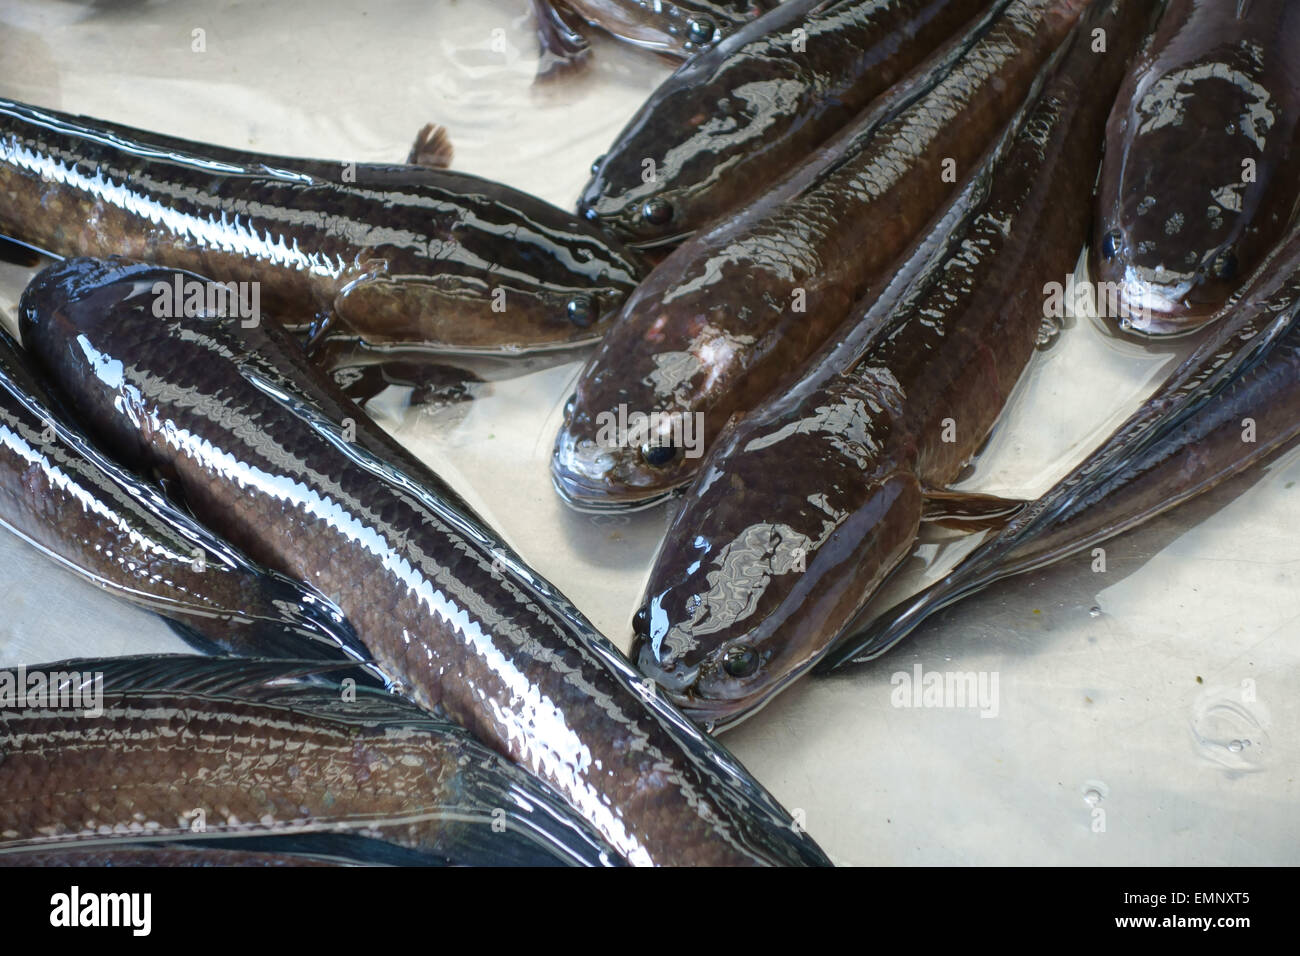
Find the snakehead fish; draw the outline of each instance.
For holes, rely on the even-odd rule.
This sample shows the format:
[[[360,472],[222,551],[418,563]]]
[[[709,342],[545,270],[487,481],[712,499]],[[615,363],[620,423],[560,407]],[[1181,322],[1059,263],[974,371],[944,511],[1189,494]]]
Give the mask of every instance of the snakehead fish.
[[[886,577],[913,548],[929,497],[945,491],[983,442],[1032,355],[1044,314],[1044,283],[1072,273],[1090,223],[1091,196],[1110,99],[1147,30],[1151,6],[1138,0],[1102,0],[1091,5],[1018,120],[1005,152],[995,158],[988,190],[922,288],[907,292],[907,303],[854,338],[855,354],[836,349],[786,394],[776,396],[728,429],[709,458],[665,540],[635,622],[637,665],[701,721],[720,725],[747,717],[817,662]]]
[[[745,23],[774,6],[778,0],[577,0],[530,0],[542,53],[538,75],[541,80],[571,72],[586,64],[591,48],[584,34],[586,27],[595,26],[626,43],[674,58],[687,58],[711,47]]]
[[[158,318],[153,307],[177,274],[143,264],[80,259],[49,268],[32,281],[21,302],[20,323],[25,339],[87,429],[124,461],[156,470],[176,483],[194,515],[269,566],[313,584],[341,607],[379,667],[419,704],[469,729],[477,738],[549,782],[623,857],[637,864],[824,863],[826,858],[780,806],[722,749],[667,704],[559,593],[537,576],[444,483],[359,412],[273,322],[251,326],[213,316]]]
[[[509,187],[467,175],[423,166],[361,165],[270,157],[216,148],[8,101],[0,101],[0,234],[56,256],[127,255],[164,265],[190,269],[235,287],[247,312],[335,318],[375,342],[414,342],[449,351],[521,352],[595,342],[640,275],[641,264],[575,217]]]
[[[687,484],[700,468],[702,456],[732,416],[748,411],[782,386],[850,316],[855,303],[885,287],[894,261],[953,195],[1024,99],[1041,68],[1077,19],[1084,0],[1015,0],[972,25],[913,78],[893,90],[852,128],[741,214],[711,227],[676,249],[637,289],[581,373],[553,452],[552,476],[559,495],[584,511],[644,508]],[[633,413],[651,417],[649,431],[606,427]]]
[[[187,635],[240,654],[365,658],[366,652],[336,606],[316,590],[256,564],[170,503],[159,490],[109,459],[74,426],[38,378],[18,344],[0,328],[0,525],[35,546],[42,554],[113,595],[179,622]]]

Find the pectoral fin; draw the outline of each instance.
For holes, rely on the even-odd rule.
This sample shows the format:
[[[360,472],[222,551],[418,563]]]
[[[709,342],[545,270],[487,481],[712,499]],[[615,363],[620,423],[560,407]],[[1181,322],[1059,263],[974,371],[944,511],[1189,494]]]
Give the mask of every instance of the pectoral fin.
[[[454,148],[447,128],[433,123],[428,123],[419,132],[406,160],[407,165],[418,165],[436,169],[450,169],[454,154]]]
[[[924,495],[924,508],[922,520],[956,530],[967,531],[1000,530],[1029,503],[1023,499],[1013,499],[980,493],[939,490],[925,490]]]

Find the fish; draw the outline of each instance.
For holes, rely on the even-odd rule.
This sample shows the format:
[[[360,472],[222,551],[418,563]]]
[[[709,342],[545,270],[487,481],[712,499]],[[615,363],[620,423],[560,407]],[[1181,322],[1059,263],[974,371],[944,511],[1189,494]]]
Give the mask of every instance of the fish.
[[[283,328],[267,322],[251,327],[213,313],[159,319],[152,313],[156,292],[176,280],[173,270],[128,261],[79,259],[52,266],[35,277],[20,300],[19,321],[24,340],[87,430],[124,463],[157,471],[176,483],[195,516],[269,567],[310,583],[339,604],[378,667],[414,702],[470,730],[476,738],[553,786],[625,860],[637,864],[825,864],[828,859],[799,825],[734,758],[675,711],[553,586],[540,577],[447,485],[368,418],[306,356]]]
[[[365,662],[369,655],[339,608],[314,588],[261,566],[198,523],[165,496],[161,489],[115,463],[85,437],[44,384],[17,342],[0,327],[0,526],[32,545],[44,557],[120,599],[159,614],[181,625],[178,632],[194,645],[220,652],[259,656],[309,656]]]
[[[818,674],[874,659],[894,647],[932,614],[998,581],[1058,562],[1138,526],[1293,446],[1300,428],[1300,231],[1294,227],[1290,237],[1265,258],[1239,294],[1220,310],[1209,334],[1141,406],[1071,471],[1036,500],[1027,503],[996,535],[982,543],[942,579],[888,610],[838,643],[817,666]],[[1246,441],[1243,428],[1249,422],[1252,440]]]
[[[0,234],[55,256],[124,255],[199,272],[238,291],[242,317],[259,321],[262,314],[315,317],[321,327],[334,320],[377,343],[414,342],[448,351],[518,354],[596,342],[642,274],[639,261],[576,217],[519,191],[471,175],[421,166],[356,165],[326,161],[250,161],[250,155],[148,134],[138,138],[128,128],[0,99]]]
[[[0,852],[110,852],[115,844],[179,839],[212,850],[231,849],[224,839],[298,838],[299,854],[314,845],[342,850],[348,836],[359,860],[430,865],[619,865],[618,856],[559,796],[526,772],[475,741],[466,731],[384,691],[305,680],[320,663],[162,655],[61,661],[53,664],[0,670],[0,687],[10,694],[0,712],[0,793]]]
[[[1121,331],[1155,336],[1187,333],[1205,325],[1285,233],[1300,194],[1300,6],[1283,0],[1219,2],[1212,0],[1171,0],[1148,49],[1134,65],[1119,94],[1108,125],[1107,148],[1097,197],[1098,213],[1090,253],[1090,274],[1114,289],[1106,319]]]
[[[590,56],[590,46],[584,34],[584,27],[594,26],[631,45],[677,59],[686,59],[717,44],[722,38],[775,5],[778,0],[674,0],[530,0],[542,53],[537,77],[542,80],[571,73],[585,66]]]
[[[638,288],[581,371],[552,454],[552,481],[561,498],[578,510],[609,511],[650,507],[689,484],[731,416],[746,412],[776,391],[849,319],[855,303],[885,287],[895,260],[952,196],[1026,96],[1041,68],[1082,12],[1083,0],[1015,0],[942,51],[914,83],[892,95],[824,151],[830,162],[813,161],[739,215],[700,234],[674,251]]]
[[[928,489],[946,491],[986,438],[1033,353],[1043,315],[1045,283],[1072,272],[1091,225],[1091,197],[1110,100],[1150,24],[1151,5],[1134,0],[1094,1],[1049,66],[1040,89],[1017,119],[1004,151],[995,156],[986,193],[951,237],[938,265],[921,271],[919,284],[904,291],[901,306],[882,316],[866,310],[867,328],[854,328],[854,352],[836,349],[792,387],[732,424],[711,453],[665,538],[634,621],[633,657],[641,673],[665,689],[690,717],[719,730],[753,714],[811,668],[848,627],[879,585],[911,551],[925,515]],[[1096,31],[1105,31],[1106,52],[1094,51]]]
[[[858,0],[828,3],[823,0],[787,0],[710,50],[694,57],[663,83],[620,132],[606,154],[597,160],[577,206],[581,216],[638,248],[673,245],[723,215],[743,208],[838,132],[987,5],[981,0]]]

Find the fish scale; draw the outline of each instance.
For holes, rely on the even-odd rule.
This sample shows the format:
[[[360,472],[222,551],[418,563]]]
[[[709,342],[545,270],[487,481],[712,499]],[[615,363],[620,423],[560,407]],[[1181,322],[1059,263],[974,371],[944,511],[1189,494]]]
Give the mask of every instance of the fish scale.
[[[77,260],[39,275],[24,295],[20,322],[36,353],[96,435],[126,459],[174,475],[196,515],[274,567],[313,584],[337,601],[380,667],[422,705],[447,715],[486,743],[547,780],[630,861],[641,863],[818,863],[826,859],[777,804],[729,755],[668,707],[565,600],[530,571],[445,484],[372,423],[269,322],[248,330],[235,323],[196,318],[159,321],[150,314],[151,286],[173,274],[135,264]],[[97,376],[100,363],[121,362],[123,382]],[[344,438],[343,419],[355,422],[355,443]]]
[[[329,851],[329,837],[348,834],[362,842],[366,853],[339,862],[403,861],[430,864],[608,865],[617,862],[611,851],[554,793],[450,724],[431,718],[409,703],[361,688],[348,703],[341,684],[310,682],[313,664],[163,656],[65,661],[40,667],[50,674],[98,674],[101,714],[45,702],[0,707],[0,787],[7,797],[0,806],[0,863],[23,864],[41,853],[54,862],[141,856],[146,861],[212,865],[239,844],[233,838],[281,841],[270,862],[311,862],[283,854],[286,838],[298,838],[300,852]],[[190,841],[191,849],[178,850],[161,841]],[[0,679],[20,679],[21,673],[0,671]]]
[[[938,582],[882,614],[861,631],[843,639],[818,667],[822,671],[876,658],[901,641],[933,613],[1004,578],[1046,566],[1132,528],[1204,492],[1292,444],[1300,429],[1300,276],[1300,233],[1293,228],[1290,237],[1263,262],[1237,299],[1220,310],[1210,334],[1134,413],[1070,472]],[[1242,422],[1247,417],[1256,421],[1256,442],[1242,441]]]

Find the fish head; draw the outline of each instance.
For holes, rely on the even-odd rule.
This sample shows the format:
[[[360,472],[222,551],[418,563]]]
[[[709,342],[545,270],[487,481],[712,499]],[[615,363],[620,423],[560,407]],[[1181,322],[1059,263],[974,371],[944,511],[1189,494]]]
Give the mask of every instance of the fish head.
[[[698,439],[676,423],[695,421],[686,413],[628,411],[628,401],[592,403],[581,385],[566,405],[566,416],[556,440],[551,466],[553,484],[560,497],[575,510],[592,512],[636,510],[658,504],[689,481],[698,464]]]
[[[1098,288],[1098,314],[1123,330],[1158,336],[1192,332],[1214,317],[1283,236],[1293,211],[1300,182],[1289,170],[1286,145],[1294,140],[1295,103],[1286,89],[1291,82],[1266,83],[1258,45],[1243,39],[1194,61],[1152,65],[1134,72],[1120,93],[1107,130],[1107,144],[1098,184],[1098,214],[1090,248],[1092,280],[1107,284]]]
[[[630,246],[646,250],[673,246],[687,238],[702,222],[695,208],[705,203],[695,201],[696,190],[686,187],[673,187],[658,179],[656,158],[648,157],[633,161],[625,147],[602,157],[593,165],[593,176],[578,202],[578,214],[589,223],[611,233]]]
[[[1194,331],[1212,319],[1244,279],[1238,242],[1232,239],[1206,247],[1203,242],[1172,243],[1161,226],[1158,238],[1149,236],[1153,222],[1101,218],[1090,251],[1089,269],[1095,289],[1098,316],[1124,331],[1152,335],[1175,335]]]
[[[566,408],[552,458],[552,480],[560,496],[578,510],[626,510],[650,505],[688,484],[698,470],[708,443],[725,422],[712,399],[726,384],[727,370],[749,342],[711,324],[712,313],[678,313],[666,303],[664,291],[653,274],[627,303],[609,335],[600,344],[579,378]]]
[[[141,432],[130,420],[147,422],[149,428],[163,428],[166,424],[149,420],[139,391],[131,381],[134,370],[117,355],[122,343],[138,342],[163,333],[163,323],[153,310],[161,295],[159,283],[168,284],[179,273],[122,259],[71,258],[47,267],[35,276],[24,291],[19,307],[19,323],[23,346],[79,420],[123,463],[134,467],[147,464]]]
[[[717,728],[738,722],[756,711],[815,664],[851,622],[878,584],[912,549],[919,524],[923,499],[915,474],[902,470],[867,479],[871,463],[863,460],[864,442],[827,442],[816,422],[850,436],[872,422],[873,410],[860,406],[857,426],[830,404],[812,399],[804,407],[810,414],[798,419],[764,407],[749,418],[737,421],[720,437],[660,548],[641,606],[633,620],[632,660],[687,714],[703,726]]]
[[[701,103],[696,86],[705,82],[713,66],[707,53],[681,67],[634,116],[610,150],[592,165],[592,177],[578,201],[579,216],[638,250],[675,246],[700,229],[732,211],[737,200],[749,197],[750,184],[732,171],[747,155],[738,145],[759,138],[767,93],[738,91],[708,103]]]

